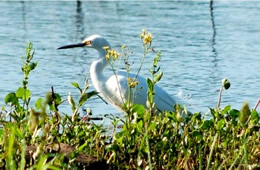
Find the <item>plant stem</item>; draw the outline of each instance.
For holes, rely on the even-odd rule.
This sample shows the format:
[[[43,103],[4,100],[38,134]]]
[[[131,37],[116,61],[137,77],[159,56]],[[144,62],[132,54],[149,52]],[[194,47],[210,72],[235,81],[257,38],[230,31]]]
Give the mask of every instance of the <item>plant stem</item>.
[[[246,135],[244,134],[243,146],[245,161],[245,169],[248,169],[248,155],[246,147]]]
[[[240,159],[240,153],[239,153],[232,164],[231,165],[228,170],[232,170],[232,169],[236,163],[238,159],[239,157]]]
[[[144,52],[141,62],[140,67],[139,67],[135,78],[136,80],[141,70],[143,63],[148,51],[147,52],[147,47],[148,46],[144,45]]]
[[[254,108],[255,111],[260,103],[260,99],[259,99]]]
[[[223,87],[223,85],[220,89],[219,93],[219,97],[217,107],[218,109],[220,106],[222,96]]]
[[[151,156],[149,142],[147,131],[147,127],[146,130],[145,135],[147,147],[148,153],[149,167],[150,170],[152,170],[152,165]]]
[[[118,87],[120,92],[120,96],[123,103],[127,102],[126,101],[125,102],[122,94],[122,92],[121,87],[119,83],[118,77],[116,71],[113,66],[111,62],[108,61],[108,62],[112,69],[114,75],[115,75]]]
[[[74,122],[75,118],[75,117],[77,114],[81,106],[80,107],[80,102],[77,107],[72,116],[72,122]],[[84,95],[89,86],[86,84],[84,89],[83,89],[81,93],[81,97]]]
[[[214,138],[213,143],[212,143],[209,157],[207,164],[207,166],[206,170],[208,170],[210,166],[212,156],[214,148],[218,135],[218,134],[217,132]]]
[[[201,151],[201,147],[199,147],[199,170],[202,170],[202,160]]]

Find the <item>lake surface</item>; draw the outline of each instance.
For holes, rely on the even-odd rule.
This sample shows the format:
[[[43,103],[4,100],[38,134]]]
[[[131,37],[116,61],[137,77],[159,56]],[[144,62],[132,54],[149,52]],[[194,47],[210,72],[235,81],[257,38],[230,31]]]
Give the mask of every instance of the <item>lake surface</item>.
[[[129,59],[135,63],[130,68],[135,72],[139,66],[139,62],[142,56],[142,46],[139,36],[143,27],[152,33],[154,39],[153,44],[156,50],[162,50],[162,59],[160,65],[164,75],[159,85],[172,95],[178,95],[189,105],[190,110],[206,112],[208,108],[216,106],[218,98],[218,92],[223,78],[228,78],[231,82],[231,88],[223,93],[222,106],[230,104],[239,110],[243,103],[247,100],[252,108],[260,97],[260,21],[260,2],[254,1],[250,2],[240,1],[216,1],[211,5],[206,1],[147,2],[82,2],[78,1],[62,2],[56,1],[46,2],[42,1],[36,2],[0,2],[1,15],[0,20],[0,105],[4,105],[4,98],[7,93],[16,91],[21,84],[23,77],[21,70],[22,61],[21,56],[25,54],[25,48],[28,41],[33,42],[35,53],[34,60],[39,62],[37,68],[31,73],[29,88],[31,89],[34,102],[39,96],[44,97],[46,92],[53,86],[56,92],[66,99],[69,92],[76,98],[78,93],[70,82],[78,82],[82,87],[88,75],[91,62],[98,57],[95,50],[83,49],[55,50],[60,46],[82,41],[87,36],[93,34],[99,34],[103,36],[109,41],[113,48],[119,49],[124,44],[135,53]],[[106,105],[100,98],[92,98],[85,107],[90,107],[95,115],[120,113],[110,105]],[[149,76],[148,68],[151,66],[152,56],[146,58],[140,75]],[[62,111],[71,114],[66,104],[60,107]]]

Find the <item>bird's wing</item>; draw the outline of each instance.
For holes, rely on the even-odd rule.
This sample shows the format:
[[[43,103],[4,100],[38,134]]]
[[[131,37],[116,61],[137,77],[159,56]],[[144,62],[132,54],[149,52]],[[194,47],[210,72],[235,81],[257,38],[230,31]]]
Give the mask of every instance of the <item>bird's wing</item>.
[[[109,97],[110,102],[116,105],[121,106],[126,102],[127,98],[128,90],[127,77],[124,76],[124,75],[116,73],[118,74],[114,75],[113,75],[108,78],[105,85],[106,87],[106,95],[108,99]]]
[[[137,77],[138,84],[135,88],[130,91],[129,90],[128,81],[128,77],[133,79],[137,76],[135,74],[127,73],[124,71],[118,71],[116,75],[112,75],[107,81],[106,83],[107,95],[110,101],[111,102],[115,104],[115,105],[122,106],[125,102],[130,100],[132,103],[139,104],[146,106],[147,96],[147,86],[146,79],[140,76]],[[174,104],[178,103],[178,102],[177,98],[175,98],[171,97],[168,93],[161,88],[159,86],[155,85],[155,92],[154,101],[156,105],[157,108],[162,111],[173,111],[173,108]],[[131,96],[129,97],[130,92],[131,92]]]
[[[154,101],[156,105],[157,108],[162,111],[172,111],[174,110],[173,106],[175,105],[173,104],[179,103],[179,100],[176,98],[172,97],[165,91],[161,88],[159,86],[155,85],[154,89],[155,89]],[[140,76],[139,75],[137,79],[138,83],[137,88],[133,89],[133,99],[134,103],[139,104],[146,106],[147,96],[147,91],[148,89],[146,79]],[[137,75],[129,73],[128,76],[133,79]],[[127,76],[126,72],[123,72],[123,71],[119,73],[120,74],[118,75]]]
[[[171,96],[165,91],[161,88],[159,86],[155,85],[155,92],[154,101],[156,104],[156,106],[159,110],[164,111],[172,111],[174,110],[173,105],[177,103],[177,99],[176,99]]]

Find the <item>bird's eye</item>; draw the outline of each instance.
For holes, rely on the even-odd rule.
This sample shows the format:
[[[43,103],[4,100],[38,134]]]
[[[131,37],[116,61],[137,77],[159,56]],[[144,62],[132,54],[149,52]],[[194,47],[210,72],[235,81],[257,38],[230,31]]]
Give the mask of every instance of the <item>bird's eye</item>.
[[[90,40],[83,42],[87,45],[90,45],[91,43],[91,41]]]

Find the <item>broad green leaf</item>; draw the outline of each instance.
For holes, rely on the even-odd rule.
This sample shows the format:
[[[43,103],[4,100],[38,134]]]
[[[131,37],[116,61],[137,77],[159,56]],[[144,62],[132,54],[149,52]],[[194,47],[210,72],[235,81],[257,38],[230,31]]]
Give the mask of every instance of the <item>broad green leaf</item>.
[[[5,102],[6,104],[11,103],[13,105],[15,105],[18,101],[18,100],[15,93],[10,93],[8,94],[7,94],[5,98]]]
[[[206,130],[211,128],[211,126],[212,128],[214,124],[212,120],[205,120],[201,126],[200,127],[201,129]]]
[[[135,104],[133,107],[133,112],[136,112],[138,116],[139,117],[143,117],[145,111],[145,107],[143,105]]]
[[[25,101],[26,100],[27,100],[31,97],[31,93],[30,90],[26,89],[25,89],[22,87],[18,88],[18,90],[16,92],[16,97],[20,98]]]
[[[224,114],[226,114],[231,108],[230,104],[229,106],[228,104],[222,111],[221,113]]]
[[[38,98],[36,102],[35,101],[35,106],[37,109],[41,109],[42,107],[42,103],[43,99],[42,98]]]
[[[192,137],[195,138],[196,141],[199,142],[203,139],[202,133],[199,131],[196,130],[192,132]]]
[[[229,113],[232,118],[235,119],[239,116],[240,112],[239,114],[240,111],[235,109],[232,109],[232,111],[231,109]]]

